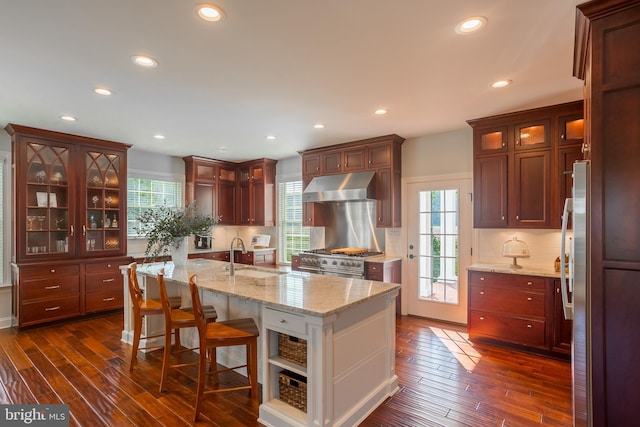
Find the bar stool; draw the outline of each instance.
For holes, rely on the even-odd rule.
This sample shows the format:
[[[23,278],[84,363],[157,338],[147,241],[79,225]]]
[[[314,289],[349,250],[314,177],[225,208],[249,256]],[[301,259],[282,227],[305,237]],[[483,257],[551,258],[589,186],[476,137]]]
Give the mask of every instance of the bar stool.
[[[158,334],[141,337],[142,324],[144,316],[155,315],[162,315],[163,311],[161,301],[154,299],[144,299],[143,294],[139,286],[136,273],[137,265],[134,261],[128,265],[128,286],[132,304],[134,325],[133,330],[134,333],[129,371],[132,372],[137,361],[137,353],[139,349],[144,350],[157,349],[162,347],[162,345],[150,346],[139,348],[141,338],[149,339],[162,337],[165,334]],[[181,304],[181,297],[171,297],[169,300],[172,308],[179,308]]]
[[[208,394],[231,391],[249,389],[251,396],[254,401],[258,400],[257,361],[257,339],[259,335],[259,331],[253,319],[247,318],[228,320],[208,324],[201,304],[197,284],[197,276],[193,275],[190,279],[190,289],[194,313],[199,336],[199,355],[198,382],[195,408],[194,421],[198,420],[204,396]],[[213,374],[216,378],[219,372],[234,370],[246,367],[249,385],[243,386],[206,390],[206,379],[205,375],[206,365],[206,353],[215,353],[218,347],[237,346],[246,345],[246,352],[247,364],[218,370],[217,365],[213,366]]]
[[[166,290],[166,286],[164,278],[164,267],[158,271],[157,277],[161,298],[162,312],[163,310],[165,321],[165,341],[160,386],[160,393],[165,389],[164,385],[167,377],[168,369],[194,365],[197,363],[182,363],[170,364],[171,356],[194,350],[194,348],[185,349],[181,349],[180,329],[185,328],[192,328],[196,327],[196,323],[193,308],[176,309],[172,307],[171,302]],[[203,314],[205,323],[215,322],[217,318],[217,314],[215,309],[212,305],[208,305],[201,308]],[[174,352],[171,351],[171,342],[172,336],[174,336],[175,346]]]

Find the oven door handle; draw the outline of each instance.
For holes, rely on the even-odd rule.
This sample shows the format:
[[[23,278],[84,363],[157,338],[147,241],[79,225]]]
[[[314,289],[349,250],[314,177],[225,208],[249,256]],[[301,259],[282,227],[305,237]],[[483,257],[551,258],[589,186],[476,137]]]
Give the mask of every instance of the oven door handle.
[[[301,266],[297,267],[300,271],[307,272],[311,273],[322,274],[322,270],[320,269],[312,268]]]

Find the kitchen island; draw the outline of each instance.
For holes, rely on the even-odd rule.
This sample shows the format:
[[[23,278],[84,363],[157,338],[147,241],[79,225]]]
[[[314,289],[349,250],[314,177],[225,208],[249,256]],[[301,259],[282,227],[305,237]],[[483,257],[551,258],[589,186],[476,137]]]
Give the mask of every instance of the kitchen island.
[[[262,383],[262,403],[259,410],[259,421],[266,426],[351,426],[359,423],[399,387],[395,369],[395,299],[400,285],[373,281],[324,276],[300,272],[291,272],[237,265],[236,275],[231,278],[225,268],[229,263],[202,259],[192,259],[183,268],[174,268],[172,263],[145,264],[138,267],[139,282],[147,298],[157,298],[157,271],[165,266],[165,280],[171,292],[179,294],[188,303],[188,279],[193,274],[197,274],[203,303],[215,305],[220,320],[242,317],[252,317],[260,327],[258,380]],[[291,383],[302,387],[306,381],[306,401],[296,407],[286,403],[288,396],[281,396],[281,390],[288,390],[278,382],[281,374],[292,375],[300,381]],[[281,337],[307,341],[306,359],[293,361],[278,354]],[[233,367],[244,359],[244,348],[230,348],[227,352],[218,351],[218,363]],[[131,342],[132,331],[129,310],[125,310],[125,321],[122,339]],[[193,347],[197,334],[181,334],[184,345]],[[160,318],[159,324],[146,326],[146,334],[155,332],[163,326]],[[130,307],[128,293],[125,288],[125,307]]]

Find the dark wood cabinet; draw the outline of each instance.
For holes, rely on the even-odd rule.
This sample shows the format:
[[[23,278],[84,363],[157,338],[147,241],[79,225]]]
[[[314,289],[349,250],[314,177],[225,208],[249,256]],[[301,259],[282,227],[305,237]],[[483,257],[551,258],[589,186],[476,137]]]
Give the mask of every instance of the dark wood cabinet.
[[[508,158],[506,154],[505,155],[487,156],[477,156],[474,160],[474,178],[473,182],[474,190],[474,226],[477,228],[481,227],[494,228],[507,228],[507,166]]]
[[[185,164],[186,190],[185,198],[187,203],[196,202],[196,207],[199,213],[220,217],[219,224],[226,225],[235,225],[236,171],[235,164],[194,156],[183,157]]]
[[[468,333],[471,340],[487,340],[497,343],[507,343],[549,351],[553,348],[552,342],[554,322],[554,304],[553,279],[535,276],[469,271]]]
[[[251,251],[244,253],[240,250],[234,250],[234,261],[235,263],[259,266],[264,267],[275,267],[276,263],[275,254],[275,248],[271,249],[263,249]]]
[[[93,276],[84,272],[96,260],[114,264],[127,263],[126,251],[127,151],[130,145],[10,124],[5,129],[12,136],[14,198],[13,203],[15,263],[12,267],[13,298],[12,323],[19,327],[81,315],[93,311],[121,308],[123,303],[122,283],[114,279],[109,297],[105,288],[98,289],[104,294],[99,299]],[[119,296],[107,301],[101,300],[111,298],[119,285]]]
[[[292,254],[294,255],[291,255],[291,270],[294,271],[300,271],[300,264],[301,260],[299,255]]]
[[[535,228],[544,229],[560,227],[566,185],[571,182],[571,177],[564,174],[564,162],[570,159],[561,157],[580,149],[583,132],[582,101],[574,102],[468,121],[473,128],[474,152],[474,228]]]
[[[271,226],[275,224],[275,160],[263,159],[238,164],[212,159],[194,156],[183,157],[185,163],[186,185],[186,199],[188,203],[195,200],[199,212],[216,216],[220,218],[219,223],[223,225],[258,225]]]
[[[365,279],[393,283],[401,284],[401,259],[390,261],[365,261]],[[401,291],[400,289],[396,299],[396,314],[401,314]]]
[[[401,227],[401,145],[405,140],[397,135],[385,136],[309,150],[302,152],[303,188],[305,188],[314,176],[370,170],[376,170],[376,227]],[[305,202],[303,206],[303,226],[320,226],[324,225],[323,209],[321,203]]]
[[[637,424],[637,404],[640,400],[640,370],[636,356],[640,351],[640,334],[636,331],[640,321],[638,306],[640,299],[640,246],[637,241],[640,234],[640,204],[637,196],[640,192],[640,120],[640,51],[637,44],[640,39],[640,0],[601,0],[578,5],[576,24],[576,44],[574,62],[574,76],[584,79],[585,117],[584,147],[591,160],[590,206],[587,222],[589,233],[586,295],[574,287],[574,331],[583,331],[573,339],[579,351],[574,363],[579,389],[587,392],[586,396],[577,396],[576,425],[621,426]],[[592,407],[592,413],[586,418],[588,401]]]
[[[238,186],[239,199],[236,223],[240,225],[250,225],[271,226],[275,226],[275,167],[276,161],[268,159],[261,159],[259,160],[243,163],[238,166],[239,181]]]

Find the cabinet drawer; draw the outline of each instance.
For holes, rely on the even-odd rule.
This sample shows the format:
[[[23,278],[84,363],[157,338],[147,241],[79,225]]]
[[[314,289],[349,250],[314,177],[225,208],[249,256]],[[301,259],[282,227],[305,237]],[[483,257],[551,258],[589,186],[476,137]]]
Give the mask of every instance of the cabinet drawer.
[[[471,308],[479,309],[496,313],[530,316],[545,317],[545,294],[540,292],[530,292],[485,286],[480,286],[472,284],[470,288],[470,299],[469,304]]]
[[[382,263],[372,263],[369,262],[365,263],[366,269],[365,276],[367,280],[384,281],[384,267]]]
[[[254,254],[254,265],[275,265],[275,253],[273,252],[260,252]]]
[[[79,291],[79,277],[77,276],[59,276],[48,278],[35,279],[22,281],[20,285],[20,295],[23,302],[34,299],[45,298],[49,299],[63,297],[71,295],[78,295]]]
[[[471,311],[469,315],[469,333],[472,338],[478,335],[489,337],[513,343],[541,347],[545,347],[545,321],[541,320],[534,320],[488,313],[480,311]]]
[[[72,265],[60,265],[48,266],[26,267],[20,267],[19,273],[21,280],[35,278],[66,276],[70,276],[79,274],[79,264],[74,264]]]
[[[122,308],[124,304],[123,292],[121,287],[119,288],[115,286],[110,286],[110,287],[103,289],[98,292],[88,293],[86,295],[86,311],[89,312]]]
[[[119,288],[122,292],[124,283],[123,279],[123,275],[118,271],[99,274],[86,274],[85,287],[87,293],[100,291],[106,287],[110,287]]]
[[[90,263],[86,264],[86,274],[93,274],[110,272],[119,274],[121,275],[119,268],[120,265],[128,264],[128,259],[127,261],[117,260],[108,261],[97,263]]]
[[[475,284],[487,286],[492,286],[508,288],[528,289],[545,291],[545,277],[530,276],[514,274],[489,273],[485,272],[471,271],[469,274],[470,284]]]
[[[264,317],[263,320],[264,324],[270,329],[286,333],[303,339],[307,335],[306,322],[304,316],[272,309],[265,308],[263,312]]]
[[[20,308],[20,324],[23,325],[45,321],[55,320],[80,315],[79,295],[63,297],[50,300],[31,303],[22,304]]]

